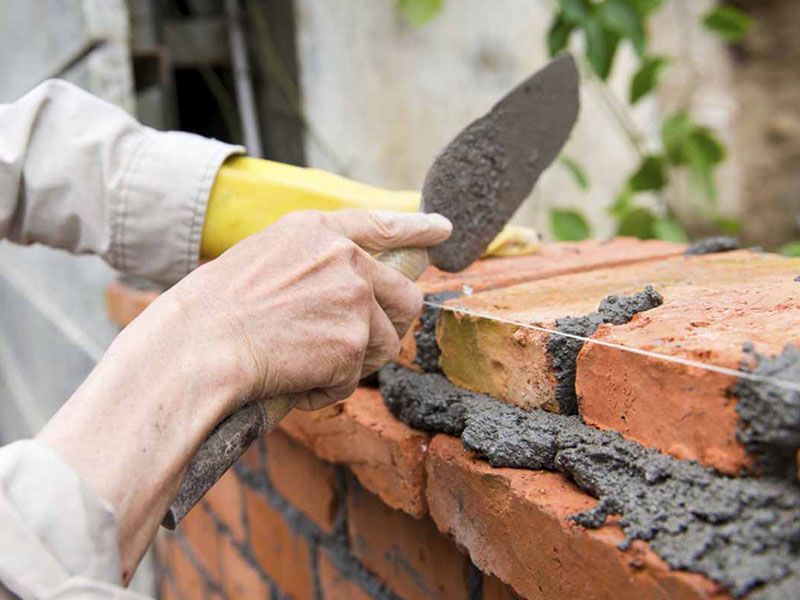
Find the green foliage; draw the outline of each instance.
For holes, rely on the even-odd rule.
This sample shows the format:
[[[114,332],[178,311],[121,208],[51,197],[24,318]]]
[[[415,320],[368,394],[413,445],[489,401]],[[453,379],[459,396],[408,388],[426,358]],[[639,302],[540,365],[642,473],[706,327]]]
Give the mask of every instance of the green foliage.
[[[680,224],[669,216],[663,216],[656,219],[653,228],[653,233],[655,238],[667,241],[682,243],[689,241],[688,235]]]
[[[566,156],[560,156],[560,163],[570,174],[580,189],[585,191],[589,189],[590,186],[588,178],[584,169],[574,160]]]
[[[667,58],[659,56],[648,56],[643,59],[639,68],[635,74],[631,82],[630,87],[629,99],[631,104],[635,104],[645,96],[652,92],[658,85],[665,70],[669,63]]]
[[[652,211],[641,207],[633,207],[626,211],[620,220],[617,231],[617,235],[637,237],[643,239],[655,237],[654,229],[656,218]]]
[[[589,238],[592,232],[586,219],[579,211],[566,209],[558,209],[554,208],[550,210],[550,221],[551,227],[556,238],[563,241],[578,241]]]
[[[628,189],[632,192],[637,192],[661,190],[665,187],[667,179],[666,170],[666,161],[664,155],[649,155],[644,158],[637,170],[629,179],[626,189]]]
[[[421,26],[427,23],[433,19],[442,11],[444,4],[444,0],[397,0],[397,7],[407,22],[413,26]]]
[[[790,242],[784,245],[781,249],[782,254],[792,257],[800,257],[800,240]]]
[[[700,185],[709,200],[715,201],[717,197],[717,191],[714,179],[714,170],[726,157],[726,150],[710,129],[695,124],[686,112],[679,111],[666,119],[662,126],[662,140],[668,159],[673,166],[688,166],[692,173],[696,182]]]
[[[736,43],[742,40],[752,25],[752,19],[745,14],[740,10],[731,5],[723,4],[710,11],[704,18],[703,23],[708,29],[716,33],[729,43]]]
[[[571,35],[575,32],[582,32],[586,43],[586,57],[593,70],[602,80],[606,80],[610,74],[619,45],[623,41],[629,41],[640,57],[644,57],[647,49],[647,38],[645,26],[645,18],[661,6],[663,0],[558,0],[559,8],[551,25],[548,37],[548,49],[552,57],[567,48]]]
[[[618,234],[645,238],[656,238],[673,241],[687,241],[686,232],[676,219],[662,195],[669,183],[670,175],[675,169],[687,169],[709,203],[713,206],[718,194],[715,182],[715,170],[726,158],[725,148],[711,130],[698,124],[684,111],[678,111],[664,118],[661,129],[661,151],[645,155],[640,141],[642,136],[634,131],[629,136],[643,156],[635,171],[627,179],[608,211],[618,222]],[[639,66],[629,85],[629,102],[634,105],[657,89],[670,62],[669,57],[648,54],[647,19],[663,6],[665,0],[557,0],[558,7],[548,35],[547,46],[551,56],[566,50],[574,36],[584,36],[584,59],[602,82],[610,76],[619,45],[630,42],[639,57]],[[731,42],[740,40],[751,25],[750,19],[737,9],[724,5],[708,13],[703,20],[706,27]],[[587,221],[578,212],[574,211],[555,211],[550,215],[554,230],[559,223],[558,237],[574,233],[565,223],[576,225]],[[562,162],[582,189],[588,188],[588,175],[573,161],[563,158]],[[715,221],[721,232],[732,234],[737,233],[742,225],[734,219],[717,216]],[[654,195],[658,203],[658,211],[647,208],[637,201],[637,195],[646,192]]]

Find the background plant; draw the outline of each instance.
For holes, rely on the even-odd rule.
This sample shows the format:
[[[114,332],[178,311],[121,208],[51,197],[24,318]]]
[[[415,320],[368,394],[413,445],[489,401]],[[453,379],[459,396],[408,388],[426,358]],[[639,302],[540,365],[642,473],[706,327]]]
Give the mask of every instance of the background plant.
[[[651,53],[648,23],[664,4],[664,0],[555,0],[555,12],[547,38],[548,52],[552,57],[568,49],[580,59],[584,77],[596,85],[601,97],[638,154],[639,164],[626,178],[624,184],[608,210],[616,223],[616,232],[621,235],[686,242],[688,235],[665,199],[665,191],[676,171],[687,170],[721,232],[734,233],[739,229],[736,220],[720,216],[716,208],[718,195],[715,178],[717,168],[724,162],[727,153],[724,145],[710,129],[696,122],[686,110],[678,110],[664,117],[661,124],[659,150],[653,151],[646,146],[645,137],[631,118],[630,108],[656,91],[671,63],[670,57]],[[738,43],[751,26],[750,18],[734,7],[722,3],[703,17],[703,25],[728,43]],[[579,240],[591,236],[591,227],[583,212],[576,208],[551,208],[549,216],[553,233],[559,240]],[[627,103],[621,102],[607,84],[619,50],[623,44],[631,44],[638,60],[637,68],[629,83]],[[398,8],[410,24],[421,25],[433,19],[442,9],[444,0],[398,0]],[[581,189],[590,189],[590,176],[575,160],[562,155],[560,162]],[[645,192],[655,199],[656,206],[641,201]],[[578,38],[584,38],[580,53],[574,43]]]

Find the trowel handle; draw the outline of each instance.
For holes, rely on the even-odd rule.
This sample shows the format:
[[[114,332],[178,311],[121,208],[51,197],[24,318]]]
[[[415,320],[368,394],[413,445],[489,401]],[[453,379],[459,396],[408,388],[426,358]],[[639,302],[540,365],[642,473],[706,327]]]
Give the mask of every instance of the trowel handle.
[[[191,462],[179,492],[162,521],[163,527],[172,530],[205,494],[240,457],[254,441],[264,434],[271,432],[293,407],[296,400],[290,396],[280,396],[261,401],[251,402],[222,421],[209,435],[200,447]],[[412,280],[416,280],[429,265],[427,249],[409,248],[383,252],[376,259],[390,266]]]
[[[162,521],[164,527],[172,531],[183,518],[202,498],[205,494],[260,436],[273,430],[278,423],[294,406],[295,399],[291,396],[278,396],[262,401],[252,402],[227,417],[212,431],[200,447],[191,462],[179,492]]]

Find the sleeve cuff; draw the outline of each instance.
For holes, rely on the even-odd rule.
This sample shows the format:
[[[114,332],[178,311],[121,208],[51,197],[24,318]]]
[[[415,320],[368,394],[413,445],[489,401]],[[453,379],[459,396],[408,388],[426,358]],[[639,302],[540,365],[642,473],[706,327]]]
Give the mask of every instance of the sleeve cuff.
[[[126,273],[169,284],[178,281],[198,265],[201,238],[210,191],[219,168],[229,156],[244,152],[243,148],[183,132],[163,132],[147,129],[120,186],[120,192],[111,205],[111,242],[108,260],[115,268]]]

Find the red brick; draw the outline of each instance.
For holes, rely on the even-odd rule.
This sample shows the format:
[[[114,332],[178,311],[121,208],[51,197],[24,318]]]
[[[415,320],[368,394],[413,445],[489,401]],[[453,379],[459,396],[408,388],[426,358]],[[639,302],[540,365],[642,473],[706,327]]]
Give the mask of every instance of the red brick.
[[[476,291],[506,287],[523,282],[602,268],[665,258],[681,254],[686,249],[684,245],[654,240],[642,240],[621,237],[608,240],[590,240],[574,243],[559,243],[543,244],[537,253],[521,256],[485,259],[475,263],[463,271],[456,274],[444,272],[432,267],[420,278],[419,283],[426,292],[435,292],[459,290],[464,284]]]
[[[636,541],[629,550],[622,552],[617,546],[625,537],[620,528],[613,522],[595,530],[587,530],[569,521],[569,516],[592,507],[597,502],[579,490],[561,474],[547,472],[511,469],[496,469],[470,456],[458,439],[438,434],[432,441],[427,462],[429,481],[427,491],[431,516],[439,528],[468,550],[473,561],[484,572],[491,573],[512,586],[517,593],[526,598],[678,598],[682,599],[715,597],[719,592],[714,584],[700,575],[673,571],[642,542]]]
[[[551,334],[522,327],[517,322],[553,329],[556,318],[593,312],[605,296],[631,294],[651,283],[662,294],[665,305],[636,315],[626,326],[604,325],[591,337],[621,345],[734,369],[739,366],[744,341],[752,341],[761,352],[778,353],[787,342],[800,340],[795,324],[800,320],[800,303],[796,299],[796,274],[800,269],[800,262],[772,255],[741,251],[724,254],[677,258],[553,278],[452,300],[448,305],[486,317],[443,311],[437,333],[442,352],[441,365],[448,378],[458,385],[488,394],[527,409],[539,407],[556,411],[554,378],[547,349]],[[615,429],[627,437],[682,458],[691,458],[732,474],[751,462],[735,437],[737,418],[735,403],[725,392],[735,378],[598,345],[587,343],[579,356],[577,384],[581,412],[587,421],[600,427]]]
[[[223,539],[221,557],[222,561],[223,585],[228,600],[243,600],[260,599],[267,600],[271,597],[269,589],[256,569],[251,566],[242,556],[239,551],[229,539]]]
[[[206,586],[205,579],[184,552],[179,543],[171,543],[168,548],[168,553],[164,558],[160,558],[167,567],[171,576],[173,586],[170,591],[174,597],[183,599],[200,598],[204,597]]]
[[[736,370],[744,357],[742,347],[750,341],[760,353],[778,355],[788,343],[800,343],[800,299],[794,279],[800,270],[800,260],[790,260],[770,255],[731,254],[707,257],[705,278],[665,288],[665,305],[625,325],[601,327],[593,338],[623,346],[657,353],[668,358],[684,359]],[[580,400],[580,410],[586,422],[602,428],[617,430],[626,437],[684,459],[692,459],[731,474],[750,467],[753,462],[737,439],[739,421],[735,400],[728,392],[736,377],[604,346],[587,344],[578,357],[576,386]]]
[[[319,555],[319,575],[322,599],[325,600],[370,600],[370,595],[363,590],[358,584],[342,575],[333,563],[329,558],[323,549]]]
[[[220,537],[215,523],[210,515],[201,504],[194,507],[185,517],[180,524],[178,530],[185,538],[195,556],[200,564],[212,578],[219,579],[220,573]]]
[[[263,439],[258,439],[249,447],[241,457],[240,461],[252,471],[257,472],[261,472],[266,468],[262,456],[264,443]]]
[[[344,401],[315,412],[294,411],[280,424],[283,430],[325,460],[347,465],[365,488],[379,495],[386,504],[415,516],[422,516],[427,511],[424,496],[424,458],[429,436],[413,429],[396,419],[387,409],[377,389],[359,388],[351,397]]]
[[[333,524],[339,503],[335,470],[331,465],[318,459],[313,453],[290,438],[281,431],[276,430],[267,439],[267,469],[269,477],[275,489],[293,505],[305,514],[325,532],[330,533],[333,529]]]
[[[425,293],[436,293],[446,291],[459,291],[465,286],[476,292],[501,288],[521,283],[615,266],[644,262],[680,255],[686,247],[682,245],[653,240],[642,241],[631,238],[616,238],[611,240],[591,240],[575,243],[544,244],[537,253],[524,256],[485,259],[475,263],[460,273],[447,273],[432,267],[420,278],[419,285]],[[416,322],[409,333],[404,337],[400,356],[397,362],[405,367],[415,369],[414,360],[416,349],[413,333],[420,325]]]
[[[207,493],[202,502],[212,514],[229,528],[235,539],[241,542],[245,537],[244,523],[242,519],[243,511],[243,493],[239,482],[232,468],[226,472],[222,477]]]
[[[403,512],[389,508],[371,493],[355,486],[348,490],[348,527],[353,555],[357,558],[399,596],[410,599],[446,598],[455,599],[468,598],[468,584],[469,560],[451,541],[439,533],[429,519],[416,520]]]
[[[253,490],[246,489],[245,494],[250,531],[250,543],[255,559],[264,573],[274,581],[279,588],[291,598],[301,600],[313,597],[313,586],[311,570],[311,557],[307,541],[292,530],[280,512],[275,509],[261,496]]]
[[[483,579],[483,592],[482,596],[483,600],[517,600],[519,597],[514,591],[512,587],[499,580],[498,578],[492,575],[484,574]]]

